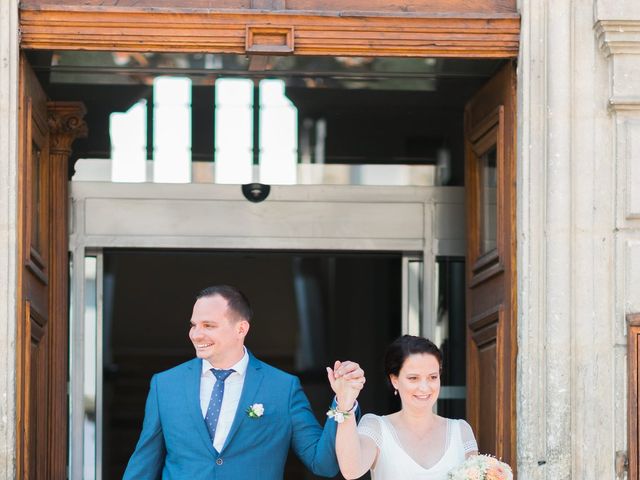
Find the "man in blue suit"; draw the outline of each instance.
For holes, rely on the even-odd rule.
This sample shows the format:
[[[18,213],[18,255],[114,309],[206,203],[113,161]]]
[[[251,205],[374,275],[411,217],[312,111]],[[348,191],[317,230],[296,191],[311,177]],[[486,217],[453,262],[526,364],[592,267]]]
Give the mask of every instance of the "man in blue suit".
[[[124,479],[178,479],[279,480],[283,478],[284,465],[290,446],[309,470],[320,476],[333,477],[339,472],[335,452],[336,421],[327,420],[323,429],[318,423],[297,378],[258,360],[244,347],[244,340],[249,330],[252,313],[249,303],[241,292],[230,286],[213,286],[200,292],[194,305],[189,336],[195,348],[197,358],[153,376],[147,401],[142,433],[124,475]],[[364,383],[364,371],[354,362],[336,362],[334,375],[354,380],[361,387]],[[355,398],[336,398],[333,407],[334,411],[352,414],[355,407]]]

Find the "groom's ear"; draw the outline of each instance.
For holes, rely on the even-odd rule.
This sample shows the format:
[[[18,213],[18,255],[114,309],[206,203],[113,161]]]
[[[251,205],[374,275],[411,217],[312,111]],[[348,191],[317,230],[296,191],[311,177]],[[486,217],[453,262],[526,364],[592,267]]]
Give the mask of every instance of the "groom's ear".
[[[237,326],[237,330],[240,335],[245,336],[246,336],[250,328],[250,324],[248,321],[244,320],[239,320]]]

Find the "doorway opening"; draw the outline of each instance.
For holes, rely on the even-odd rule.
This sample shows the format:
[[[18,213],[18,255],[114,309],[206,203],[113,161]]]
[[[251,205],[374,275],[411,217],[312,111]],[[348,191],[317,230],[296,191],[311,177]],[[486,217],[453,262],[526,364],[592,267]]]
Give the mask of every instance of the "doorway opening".
[[[163,308],[148,316],[163,325],[163,317],[184,320],[185,329],[166,336],[175,344],[163,344],[164,327],[152,347],[165,352],[158,358],[135,360],[140,337],[148,340],[146,330],[136,331],[145,315],[116,312],[117,305],[139,306],[123,292],[150,296],[145,308],[172,297],[172,293],[154,294],[165,285],[152,285],[147,278],[132,283],[134,265],[148,263],[140,272],[155,271],[152,263],[166,266],[152,278],[161,280],[169,270],[167,286],[186,285],[186,279],[198,276],[197,261],[184,269],[193,259],[226,265],[221,282],[232,283],[232,263],[243,264],[245,272],[268,270],[260,264],[271,262],[289,275],[289,306],[289,331],[278,340],[297,338],[298,345],[287,344],[272,352],[257,340],[274,338],[273,331],[259,334],[262,325],[258,319],[247,343],[261,359],[301,376],[319,418],[323,417],[329,392],[317,370],[334,357],[353,357],[371,371],[363,401],[364,411],[387,413],[396,408],[384,388],[379,362],[355,358],[353,341],[364,331],[356,315],[338,321],[339,300],[367,313],[364,301],[388,299],[386,323],[374,323],[365,353],[382,354],[387,343],[401,332],[420,333],[433,338],[445,351],[446,366],[439,411],[449,417],[464,418],[466,398],[464,261],[465,247],[464,209],[419,205],[423,223],[415,223],[416,238],[402,235],[391,221],[410,217],[408,204],[394,198],[394,210],[377,210],[377,205],[345,216],[325,189],[309,190],[309,197],[326,201],[320,208],[306,211],[295,201],[282,202],[283,209],[268,218],[246,206],[236,210],[229,192],[239,184],[258,181],[275,185],[270,203],[287,185],[302,199],[308,186],[343,186],[355,205],[366,188],[382,201],[390,197],[377,187],[395,186],[422,196],[431,186],[462,195],[464,184],[464,106],[472,95],[505,63],[501,60],[299,57],[271,57],[263,65],[241,55],[137,54],[68,51],[31,53],[30,59],[50,98],[83,101],[88,107],[89,138],[76,142],[70,175],[73,183],[108,198],[104,184],[121,184],[132,199],[154,182],[164,203],[141,223],[137,234],[120,243],[124,231],[137,225],[127,224],[127,208],[102,210],[100,216],[82,217],[82,229],[101,224],[90,240],[71,241],[77,262],[99,251],[103,297],[102,324],[95,329],[103,357],[94,367],[103,371],[103,381],[95,387],[104,403],[94,406],[94,415],[104,416],[85,432],[83,458],[78,460],[78,448],[71,445],[73,473],[81,466],[89,477],[118,478],[138,435],[149,376],[193,356],[185,332],[194,293],[211,282],[201,282],[180,293],[184,312]],[[293,289],[296,267],[299,277],[327,281],[330,268],[351,264],[373,270],[359,297],[335,290],[331,299],[313,297],[326,319],[309,307],[314,290],[306,283]],[[412,330],[403,313],[403,254],[409,250],[425,261],[424,280]],[[117,119],[129,115],[135,119],[140,140],[130,152],[119,150]],[[243,148],[229,152],[224,124],[242,117]],[[215,210],[203,223],[189,220],[204,214],[201,199],[208,192],[223,192]],[[387,217],[382,248],[373,248],[364,231]],[[169,106],[162,106],[159,79],[178,79],[179,93],[168,94]],[[162,111],[184,120],[179,130],[163,130]],[[144,381],[114,390],[129,367]],[[194,194],[189,203],[168,183],[184,183]],[[335,220],[323,230],[304,218],[317,215]],[[272,287],[271,277],[246,273],[248,280]],[[166,170],[166,158],[183,158],[178,170]],[[328,333],[338,325],[346,330],[344,343]],[[286,130],[287,148],[273,141],[279,130]],[[139,417],[121,418],[116,414],[137,409]],[[300,299],[307,298],[306,316],[298,312]],[[334,290],[336,283],[315,287],[316,292]],[[129,405],[123,408],[108,403],[112,397]],[[262,93],[277,90],[278,95],[269,100]],[[272,173],[280,168],[289,172],[282,178]],[[227,251],[204,251],[209,244]],[[72,418],[72,431],[78,432],[79,421]],[[182,137],[180,149],[170,140]],[[88,359],[83,366],[84,373],[92,369]],[[90,421],[92,406],[83,405]],[[264,318],[275,317],[273,305]],[[305,237],[304,244],[286,238]],[[238,217],[249,223],[239,228]]]
[[[103,253],[103,335],[102,452],[103,478],[120,478],[138,438],[151,375],[193,358],[193,349],[188,338],[188,324],[195,293],[207,286],[224,282],[237,286],[248,296],[255,311],[247,346],[259,359],[298,376],[318,418],[322,419],[332,396],[324,369],[335,359],[355,359],[368,371],[368,382],[360,400],[365,411],[384,413],[393,408],[394,399],[383,378],[381,357],[386,345],[401,333],[401,287],[402,255],[392,253],[238,252],[108,250]],[[285,478],[312,478],[291,454]]]
[[[205,286],[225,282],[238,286],[251,300],[255,315],[246,345],[258,358],[299,377],[317,418],[322,420],[332,393],[327,383],[324,367],[336,359],[352,359],[359,362],[367,373],[367,386],[359,399],[363,411],[384,415],[399,408],[398,399],[392,395],[383,374],[382,359],[386,346],[406,329],[403,294],[415,288],[402,280],[408,258],[397,252],[359,252],[191,251],[136,249],[106,249],[100,254],[86,256],[85,262],[85,314],[86,324],[85,379],[101,371],[87,386],[85,426],[84,465],[86,478],[93,478],[93,472],[103,479],[120,478],[139,435],[150,376],[193,358],[193,349],[188,338],[188,324],[195,293]],[[439,257],[438,262],[438,318],[434,339],[442,345],[446,367],[442,380],[442,392],[437,407],[439,414],[463,419],[465,410],[464,389],[464,303],[459,300],[464,294],[464,260],[458,257]],[[286,479],[315,479],[291,453],[286,468]],[[91,383],[96,387],[96,397],[91,397]]]

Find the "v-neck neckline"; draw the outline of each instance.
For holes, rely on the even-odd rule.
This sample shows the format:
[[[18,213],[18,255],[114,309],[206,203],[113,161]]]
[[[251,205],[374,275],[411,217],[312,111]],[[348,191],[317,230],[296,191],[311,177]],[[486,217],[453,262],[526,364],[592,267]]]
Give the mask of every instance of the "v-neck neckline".
[[[393,440],[403,453],[418,467],[425,471],[431,471],[441,463],[446,456],[452,444],[451,439],[452,419],[445,419],[447,423],[445,443],[445,447],[441,456],[431,467],[425,467],[422,465],[415,459],[411,456],[401,442],[394,426],[387,416],[382,416],[381,418],[386,427],[390,432]]]

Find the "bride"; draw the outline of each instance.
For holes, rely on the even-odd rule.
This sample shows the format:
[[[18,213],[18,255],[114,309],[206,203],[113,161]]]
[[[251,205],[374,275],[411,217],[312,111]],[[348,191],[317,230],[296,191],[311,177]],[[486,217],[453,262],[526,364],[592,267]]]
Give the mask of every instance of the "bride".
[[[327,370],[330,383],[336,393],[337,407],[329,413],[339,422],[336,437],[336,451],[341,473],[347,479],[359,478],[370,469],[372,480],[446,480],[448,472],[463,463],[465,458],[478,453],[476,441],[470,426],[463,420],[453,420],[439,416],[433,412],[440,390],[440,377],[442,365],[442,354],[436,345],[422,337],[404,335],[390,344],[385,355],[385,372],[396,395],[400,396],[402,406],[399,412],[384,416],[365,414],[358,425],[349,410],[355,402],[362,385],[344,378],[335,378],[334,371],[340,363]]]

